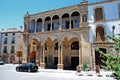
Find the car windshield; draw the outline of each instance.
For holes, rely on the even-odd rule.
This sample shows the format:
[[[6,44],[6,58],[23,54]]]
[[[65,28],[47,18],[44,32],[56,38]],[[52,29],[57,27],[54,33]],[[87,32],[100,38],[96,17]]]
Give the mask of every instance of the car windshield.
[[[20,65],[22,66],[34,66],[34,64],[32,63],[27,63],[25,64]]]

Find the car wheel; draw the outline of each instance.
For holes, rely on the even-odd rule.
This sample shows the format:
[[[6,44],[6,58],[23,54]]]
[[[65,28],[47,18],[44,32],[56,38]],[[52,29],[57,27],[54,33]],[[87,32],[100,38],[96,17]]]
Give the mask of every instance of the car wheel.
[[[31,72],[31,69],[28,69],[28,72]]]
[[[36,67],[35,69],[36,73],[38,70]]]
[[[16,68],[17,73],[19,70],[20,72],[19,68]]]

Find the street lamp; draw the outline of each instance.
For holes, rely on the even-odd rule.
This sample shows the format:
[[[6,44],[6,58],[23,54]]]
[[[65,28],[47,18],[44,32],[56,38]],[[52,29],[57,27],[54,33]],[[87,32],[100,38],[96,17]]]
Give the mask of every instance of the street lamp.
[[[113,24],[112,28],[113,32],[113,36],[114,38],[114,33],[115,27]]]

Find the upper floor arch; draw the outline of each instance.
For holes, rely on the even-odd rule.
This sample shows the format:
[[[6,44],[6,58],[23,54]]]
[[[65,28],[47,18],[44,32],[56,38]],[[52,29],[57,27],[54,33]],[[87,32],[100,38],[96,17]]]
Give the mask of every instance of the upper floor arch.
[[[30,33],[34,33],[35,29],[35,20],[34,19],[30,21],[29,30]]]
[[[52,18],[52,20],[54,20],[59,19],[59,15],[54,15]]]
[[[41,32],[42,30],[42,22],[43,22],[41,18],[40,17],[37,21],[36,33],[37,32]]]
[[[47,35],[42,39],[45,41],[49,38],[51,39],[51,41],[55,40],[56,38],[58,42],[62,41],[60,40],[60,36],[59,36],[55,34],[49,34]]]
[[[79,34],[75,32],[70,32],[68,33],[63,35],[62,40],[65,38],[67,38],[69,40],[73,38],[74,37],[75,37],[80,41],[81,40]]]
[[[49,31],[62,30],[70,29],[74,28],[78,28],[80,27],[82,15],[81,16],[80,10],[76,9],[71,10],[71,9],[64,11],[63,9],[61,13],[58,9],[58,11],[53,11],[47,12],[40,14],[34,16],[34,15],[30,17],[30,23],[27,23],[31,26],[29,26],[30,30],[30,33],[39,32]],[[86,23],[86,17],[85,15],[85,20],[84,20]],[[33,22],[32,20],[34,19],[35,21]]]
[[[80,13],[78,11],[74,11],[73,13],[72,11],[71,17],[76,16],[80,16]]]

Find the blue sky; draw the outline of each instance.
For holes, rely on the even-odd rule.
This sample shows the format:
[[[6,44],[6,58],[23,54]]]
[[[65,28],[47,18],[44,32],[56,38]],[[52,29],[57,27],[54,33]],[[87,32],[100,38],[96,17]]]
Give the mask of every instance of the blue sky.
[[[0,0],[0,31],[1,29],[14,28],[19,28],[19,27],[24,25],[24,20],[23,18],[27,11],[29,11],[29,14],[33,14],[42,12],[46,11],[60,8],[74,5],[78,4],[83,0]],[[103,0],[88,0],[89,3],[98,2]]]

